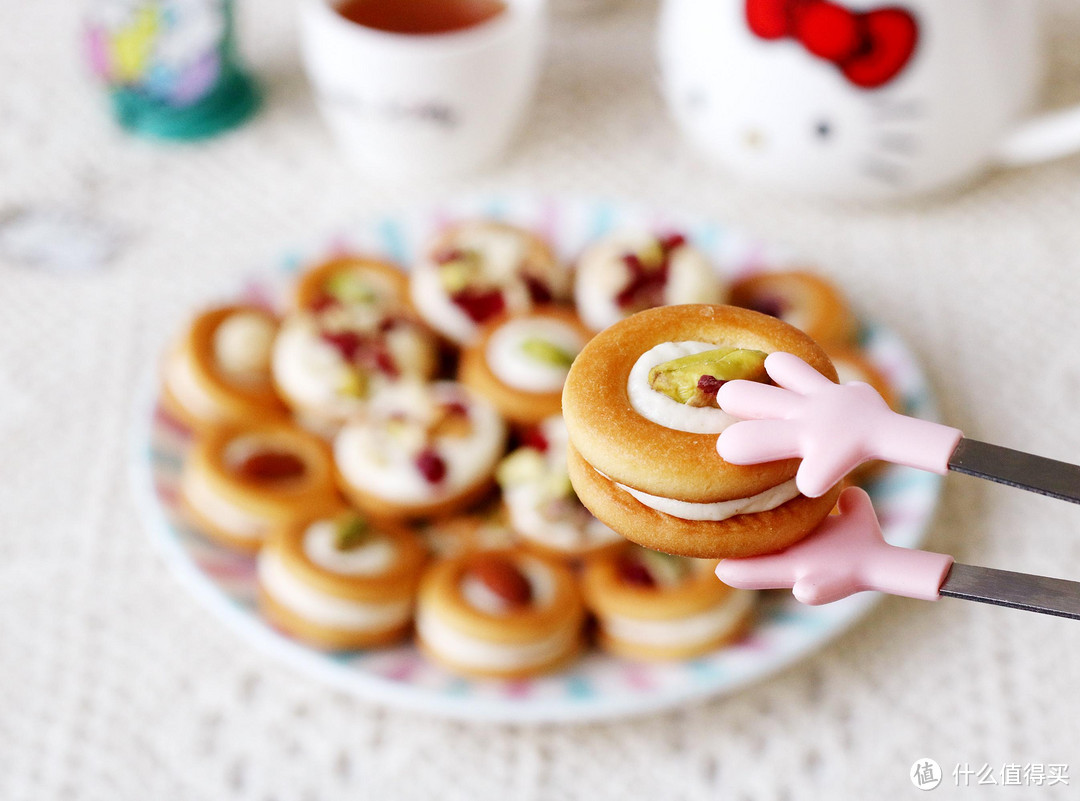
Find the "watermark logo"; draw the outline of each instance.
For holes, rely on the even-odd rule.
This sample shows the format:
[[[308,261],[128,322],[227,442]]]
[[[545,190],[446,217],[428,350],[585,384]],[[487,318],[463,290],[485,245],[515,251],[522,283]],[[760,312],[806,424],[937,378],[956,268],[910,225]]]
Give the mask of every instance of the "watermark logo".
[[[939,786],[942,780],[942,771],[938,763],[932,759],[927,757],[918,759],[913,764],[909,775],[914,786],[921,790],[932,790]]]

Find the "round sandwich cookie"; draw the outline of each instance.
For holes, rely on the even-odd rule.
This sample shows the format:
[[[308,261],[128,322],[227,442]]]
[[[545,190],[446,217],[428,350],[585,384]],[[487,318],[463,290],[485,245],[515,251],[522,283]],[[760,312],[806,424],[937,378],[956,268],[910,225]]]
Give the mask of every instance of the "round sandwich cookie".
[[[582,588],[586,604],[598,621],[597,639],[601,648],[618,656],[642,660],[678,660],[699,657],[739,638],[749,628],[757,592],[734,589],[718,581],[714,573],[717,561],[692,559],[660,553],[635,546],[629,546],[621,552],[593,558],[587,562],[582,577]]]
[[[410,629],[417,586],[427,554],[413,532],[377,525],[354,512],[342,510],[308,522],[296,522],[273,531],[258,556],[259,606],[265,617],[281,630],[312,645],[327,650],[347,650],[392,644],[404,638]]]
[[[522,678],[555,669],[576,655],[581,646],[584,611],[578,585],[569,569],[555,561],[517,550],[476,552],[437,562],[426,571],[421,581],[417,609],[416,628],[420,647],[430,658],[455,672],[476,677]]]
[[[858,322],[847,301],[836,286],[821,276],[805,271],[770,271],[758,273],[741,279],[732,284],[729,303],[763,313],[780,319],[808,334],[814,341],[826,348],[854,343],[858,330]]]
[[[390,312],[409,308],[408,277],[400,266],[381,260],[354,254],[342,254],[309,268],[299,277],[293,292],[293,308],[301,311],[318,312],[332,306],[367,306]]]
[[[252,420],[284,418],[287,411],[275,393],[271,378],[271,353],[279,322],[270,311],[254,306],[230,305],[209,309],[196,317],[173,348],[164,364],[162,403],[171,415],[195,430],[226,423]]]
[[[736,379],[768,381],[763,365],[767,354],[779,351],[794,353],[834,382],[837,376],[824,351],[803,333],[773,317],[730,306],[688,305],[650,309],[616,324],[590,340],[572,367],[564,389],[563,410],[569,434],[569,475],[580,500],[596,517],[629,539],[653,550],[702,558],[740,557],[777,551],[809,534],[836,503],[838,487],[817,499],[799,494],[794,479],[799,463],[794,459],[744,466],[727,463],[716,452],[717,435],[736,420],[717,407],[716,392],[725,381]]]
[[[545,305],[516,316],[501,316],[484,326],[477,341],[464,349],[459,368],[460,381],[489,400],[506,419],[517,425],[535,425],[545,418],[560,413],[562,390],[570,365],[592,335],[569,309]]]
[[[192,524],[208,538],[236,550],[254,552],[261,546],[271,530],[340,506],[341,502],[334,484],[331,458],[328,446],[317,437],[287,423],[266,422],[227,426],[212,430],[197,438],[184,464],[180,489],[181,505]]]
[[[625,543],[623,538],[598,519],[582,505],[571,484],[567,467],[567,432],[562,416],[553,416],[523,436],[523,444],[502,460],[496,472],[496,478],[502,490],[502,498],[511,526],[523,545],[546,554],[566,558],[577,558],[621,548]]]
[[[433,241],[411,273],[410,290],[413,303],[428,324],[458,345],[468,344],[478,337],[480,326],[504,312],[515,314],[539,305],[561,300],[569,295],[571,280],[567,268],[559,264],[548,245],[536,235],[524,229],[497,222],[476,219],[447,228]]]
[[[407,379],[428,379],[435,373],[440,359],[435,335],[403,306],[383,306],[355,303],[331,303],[316,311],[294,312],[285,319],[274,346],[272,362],[274,384],[304,427],[331,436],[345,420],[362,412],[370,397],[382,387]]]
[[[504,453],[507,426],[490,403],[456,382],[444,381],[431,383],[401,382],[374,393],[363,414],[347,423],[335,437],[333,449],[339,487],[362,512],[381,519],[400,520],[447,516],[463,510],[481,500],[492,489],[495,466]]]
[[[639,231],[615,233],[590,245],[579,257],[574,282],[574,296],[577,310],[585,324],[595,331],[600,331],[638,311],[659,306],[695,303],[722,303],[726,293],[725,282],[720,279],[708,258],[683,235],[678,233],[659,235]]]

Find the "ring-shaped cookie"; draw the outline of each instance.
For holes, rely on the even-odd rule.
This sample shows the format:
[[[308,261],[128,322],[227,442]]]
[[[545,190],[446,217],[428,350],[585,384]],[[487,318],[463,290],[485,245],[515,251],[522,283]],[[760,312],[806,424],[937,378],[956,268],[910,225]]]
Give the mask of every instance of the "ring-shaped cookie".
[[[298,279],[293,292],[293,307],[298,310],[311,310],[319,308],[331,292],[328,286],[340,275],[351,274],[371,284],[372,296],[369,302],[384,308],[392,309],[400,307],[411,309],[408,288],[409,279],[403,268],[395,264],[375,258],[353,254],[345,254],[330,259],[305,270]]]
[[[729,300],[731,304],[775,316],[800,329],[823,347],[849,344],[855,341],[858,329],[858,322],[847,301],[836,286],[821,276],[809,271],[794,270],[790,271],[766,271],[742,278],[732,285]]]
[[[162,402],[169,413],[193,429],[201,429],[224,423],[285,418],[288,411],[276,394],[268,370],[264,380],[241,382],[230,378],[219,361],[217,336],[219,328],[236,315],[253,315],[264,320],[277,332],[278,322],[271,312],[259,307],[248,305],[228,305],[210,309],[197,315],[167,358],[164,367]]]
[[[475,607],[466,596],[464,588],[472,562],[481,555],[471,553],[444,560],[431,566],[422,578],[418,597],[417,624],[420,646],[430,657],[456,671],[471,675],[510,678],[529,676],[558,667],[576,654],[580,648],[584,608],[577,582],[569,569],[555,560],[517,550],[487,551],[483,556],[511,560],[525,575],[537,570],[547,584],[544,602],[539,605],[533,601],[522,607],[495,614]],[[455,643],[454,653],[440,644],[446,639]]]
[[[414,534],[405,530],[374,526],[357,546],[339,556],[333,544],[334,527],[340,524],[342,515],[335,515],[305,523],[298,523],[275,530],[259,554],[259,603],[264,613],[276,626],[318,647],[336,650],[369,647],[393,643],[404,637],[411,625],[415,592],[426,554]],[[357,555],[366,563],[361,571],[355,568]]]
[[[766,315],[728,306],[688,305],[650,309],[620,322],[593,338],[579,355],[568,376],[563,395],[563,411],[572,445],[593,468],[613,480],[649,494],[696,503],[708,503],[756,495],[794,477],[798,464],[797,459],[746,466],[732,465],[722,460],[715,451],[716,434],[697,434],[665,427],[642,416],[632,406],[626,389],[630,372],[643,353],[665,342],[697,341],[770,352],[785,351],[799,356],[834,382],[837,376],[824,351],[799,330]]]
[[[316,436],[286,423],[264,422],[213,429],[196,440],[184,465],[180,491],[183,507],[198,529],[211,538],[237,549],[247,551],[257,550],[271,530],[339,507],[341,503],[334,484],[330,453],[327,445]],[[239,466],[253,455],[262,453],[285,454],[303,466],[297,475],[281,479],[260,480],[241,473]]]
[[[551,345],[556,356],[563,350],[572,361],[593,335],[572,310],[563,307],[543,306],[516,316],[503,315],[482,327],[478,340],[463,350],[459,368],[459,380],[489,400],[507,420],[520,426],[534,425],[561,411],[562,388],[569,365],[537,363],[531,374],[528,353],[517,353],[514,340],[527,338],[531,328],[535,330],[533,340]],[[521,361],[516,365],[505,365],[504,361],[515,356]],[[510,373],[523,373],[520,377]]]
[[[594,558],[587,562],[582,575],[582,590],[586,605],[598,620],[598,641],[604,650],[629,658],[655,660],[684,659],[702,655],[736,639],[746,630],[752,617],[756,593],[731,588],[718,581],[713,573],[714,561],[690,565],[684,579],[670,587],[644,586],[625,581],[621,575],[621,560],[633,557],[635,549],[631,548],[621,553]]]

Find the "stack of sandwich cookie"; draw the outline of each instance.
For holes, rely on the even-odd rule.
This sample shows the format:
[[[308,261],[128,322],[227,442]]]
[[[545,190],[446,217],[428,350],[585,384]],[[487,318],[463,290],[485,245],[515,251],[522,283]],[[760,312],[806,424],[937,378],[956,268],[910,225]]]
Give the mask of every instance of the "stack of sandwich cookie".
[[[586,325],[594,331],[599,331],[639,311],[657,306],[696,303],[723,303],[727,289],[706,256],[680,233],[655,235],[641,231],[629,231],[612,234],[590,245],[579,258],[575,275],[574,298],[578,313]]]
[[[416,588],[427,553],[412,532],[376,525],[352,512],[344,511],[307,523],[297,523],[275,530],[258,556],[259,605],[265,617],[282,630],[317,647],[330,650],[356,649],[389,644],[403,639],[410,629]]]
[[[335,486],[329,448],[319,438],[287,423],[267,422],[223,427],[208,432],[195,443],[184,465],[180,490],[181,503],[189,520],[205,535],[231,548],[252,552],[259,548],[270,531],[339,506],[340,502]]]
[[[410,287],[413,304],[428,324],[459,346],[474,342],[483,324],[504,313],[517,314],[536,306],[560,301],[568,296],[570,289],[570,271],[558,262],[547,244],[532,232],[507,224],[488,221],[471,221],[450,227],[434,240],[412,272]]]
[[[825,348],[853,344],[858,331],[858,322],[847,301],[835,285],[818,275],[806,270],[760,272],[736,281],[731,288],[730,303],[778,318],[799,329]]]
[[[545,418],[560,413],[563,385],[571,363],[592,335],[571,310],[562,307],[544,306],[516,316],[500,316],[483,327],[477,341],[463,349],[459,371],[459,380],[490,401],[507,420],[519,426],[536,424]]]
[[[621,547],[624,542],[621,536],[591,514],[581,503],[574,491],[567,469],[567,431],[561,415],[549,418],[523,436],[523,443],[500,463],[496,476],[510,523],[523,545],[549,555],[574,559]]]
[[[297,293],[298,309],[286,317],[274,345],[272,367],[276,389],[304,426],[331,437],[344,421],[363,412],[370,397],[382,388],[402,380],[426,380],[432,377],[438,366],[439,353],[435,335],[418,320],[408,305],[403,274],[390,266],[367,260],[345,259],[325,264],[305,276]]]
[[[425,384],[405,381],[374,394],[363,415],[345,425],[334,439],[334,460],[341,490],[362,511],[377,518],[395,520],[441,517],[460,511],[482,499],[492,487],[495,466],[503,453],[507,434],[505,423],[490,404],[456,382],[444,381]]]
[[[356,255],[341,255],[306,269],[297,282],[292,294],[292,305],[295,310],[318,311],[332,304],[366,305],[391,310],[408,308],[408,276],[400,266],[378,259]]]
[[[576,655],[580,647],[584,611],[577,583],[569,569],[557,562],[513,549],[468,554],[438,562],[425,573],[420,586],[416,624],[420,647],[427,655],[455,672],[481,677],[520,678],[555,669]]]
[[[735,420],[716,406],[716,392],[725,380],[742,379],[768,381],[762,364],[767,353],[784,351],[796,354],[834,382],[837,376],[825,353],[802,332],[770,316],[728,306],[689,305],[654,308],[622,321],[593,338],[575,361],[564,388],[563,411],[569,434],[569,473],[578,496],[594,515],[624,536],[648,548],[694,557],[721,558],[774,552],[804,537],[826,517],[835,503],[839,489],[813,500],[799,494],[794,481],[798,461],[788,460],[742,467],[724,462],[716,452],[716,436]]]
[[[175,345],[165,364],[162,401],[171,414],[195,430],[225,423],[255,419],[280,419],[286,417],[286,409],[275,393],[271,380],[270,354],[278,326],[277,320],[269,311],[253,306],[231,305],[211,309],[197,316]]]
[[[755,592],[734,589],[717,581],[714,572],[716,561],[688,559],[630,546],[624,551],[595,558],[587,562],[582,581],[586,604],[598,620],[598,642],[604,650],[626,658],[656,660],[676,660],[698,657],[737,639],[749,628],[756,596]]]

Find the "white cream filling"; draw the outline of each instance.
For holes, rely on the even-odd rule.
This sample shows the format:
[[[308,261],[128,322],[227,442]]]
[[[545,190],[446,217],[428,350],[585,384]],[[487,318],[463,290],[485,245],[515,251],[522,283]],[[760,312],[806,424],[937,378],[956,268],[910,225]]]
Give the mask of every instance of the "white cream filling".
[[[559,392],[562,388],[570,367],[557,365],[541,361],[526,353],[523,346],[530,340],[538,340],[549,344],[575,357],[585,344],[578,332],[561,320],[541,317],[529,317],[510,320],[498,328],[489,339],[485,355],[488,364],[495,376],[506,385],[525,392],[540,393]]]
[[[190,354],[184,350],[179,350],[170,358],[165,371],[164,381],[169,391],[188,413],[201,420],[211,421],[220,418],[218,406],[213,397],[208,394],[197,378]]]
[[[654,237],[643,232],[622,232],[604,239],[592,245],[584,251],[579,259],[575,275],[574,294],[575,305],[583,322],[596,332],[602,330],[627,316],[618,306],[614,299],[627,283],[629,273],[622,259],[622,255],[627,252],[635,252],[647,246]]]
[[[384,573],[391,569],[396,559],[397,550],[393,542],[385,537],[373,533],[367,541],[355,548],[342,550],[336,547],[337,531],[337,522],[330,520],[322,520],[310,525],[305,532],[303,540],[303,548],[306,555],[313,563],[326,570],[337,574],[353,576],[370,576]]]
[[[509,644],[492,642],[473,637],[454,628],[435,612],[430,609],[421,608],[416,623],[418,635],[431,650],[452,662],[467,667],[484,670],[512,670],[529,668],[547,663],[559,657],[571,648],[578,635],[577,627],[568,627],[532,642]]]
[[[221,496],[200,471],[188,469],[183,472],[181,490],[189,505],[200,515],[219,528],[240,539],[257,541],[263,537],[267,529],[266,522]]]
[[[427,323],[451,340],[460,345],[466,344],[473,340],[478,330],[477,324],[456,304],[452,300],[443,287],[439,276],[438,265],[433,263],[422,263],[413,271],[410,282],[410,293],[413,303]]]
[[[584,526],[573,520],[550,520],[541,513],[541,506],[551,499],[543,492],[542,484],[532,482],[506,488],[503,495],[514,530],[524,538],[555,549],[565,551],[576,551],[594,548],[620,540],[621,536],[591,515],[583,516]]]
[[[685,520],[719,522],[738,515],[756,513],[771,510],[800,495],[794,478],[750,497],[709,503],[689,502],[651,495],[619,483],[613,482],[644,505],[656,510]]]
[[[464,437],[441,436],[436,438],[435,449],[446,465],[446,476],[438,483],[428,482],[416,467],[417,448],[422,447],[422,432],[412,423],[404,423],[399,439],[395,439],[394,427],[388,426],[384,417],[378,415],[371,420],[359,420],[342,428],[333,442],[334,457],[339,470],[348,482],[359,489],[397,503],[407,504],[426,503],[464,491],[489,476],[502,453],[506,434],[505,423],[491,405],[452,382],[439,382],[422,387],[421,391],[430,394],[432,402],[459,400],[465,397],[471,429]],[[389,409],[399,401],[406,402],[410,391],[407,387],[392,387],[380,397],[371,399],[374,413],[385,401]]]
[[[652,388],[649,383],[649,372],[653,367],[671,360],[716,349],[725,346],[717,344],[693,341],[660,343],[642,354],[631,369],[627,381],[627,392],[631,405],[638,414],[653,422],[670,429],[700,434],[718,434],[735,422],[736,418],[717,408],[709,407],[694,407],[683,404]]]
[[[724,295],[723,286],[714,268],[701,252],[692,247],[684,246],[675,251],[670,261],[668,277],[664,293],[664,300],[667,305],[698,303],[720,303]]]
[[[313,321],[305,317],[297,317],[285,322],[275,342],[272,357],[272,368],[275,380],[291,403],[336,419],[344,419],[364,409],[364,399],[341,395],[338,390],[348,379],[349,370],[334,347],[320,338]]]
[[[445,242],[445,247],[479,253],[484,283],[496,286],[502,291],[506,309],[512,312],[531,308],[531,297],[519,274],[530,244],[526,237],[516,232],[479,223],[460,227],[450,242]],[[479,327],[464,311],[453,302],[441,283],[438,264],[426,258],[413,272],[410,282],[410,291],[414,304],[430,325],[459,344],[467,344],[473,339]]]
[[[292,574],[275,549],[267,548],[260,552],[257,565],[259,581],[263,589],[279,603],[314,624],[340,629],[360,631],[380,631],[402,625],[408,621],[411,610],[410,599],[380,603],[364,602],[340,598],[318,591]]]
[[[213,335],[213,348],[216,361],[221,370],[233,380],[250,384],[263,382],[269,374],[271,352],[275,334],[275,325],[263,315],[248,311],[235,313],[229,316],[218,325]]]
[[[626,287],[630,274],[623,260],[625,253],[640,251],[651,246],[656,238],[649,233],[637,231],[615,234],[589,247],[579,260],[575,278],[574,299],[581,319],[593,330],[600,331],[628,316],[628,312],[619,307],[615,297]],[[714,303],[721,300],[723,286],[713,267],[701,252],[691,246],[683,246],[674,252],[670,260],[668,277],[663,296],[665,304]]]
[[[608,635],[616,639],[645,646],[668,647],[690,646],[717,638],[737,627],[754,605],[757,592],[745,590],[734,590],[720,605],[697,614],[670,620],[646,620],[614,615],[603,616],[600,623]]]

